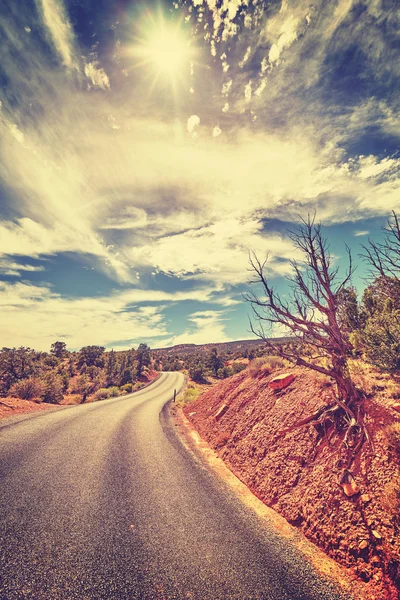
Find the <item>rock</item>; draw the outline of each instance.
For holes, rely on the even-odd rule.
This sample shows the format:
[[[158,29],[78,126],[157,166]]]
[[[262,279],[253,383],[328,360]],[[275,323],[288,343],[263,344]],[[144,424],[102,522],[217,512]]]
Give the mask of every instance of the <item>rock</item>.
[[[361,500],[363,503],[367,503],[371,501],[371,496],[368,494],[362,494],[361,496]]]
[[[273,378],[269,383],[269,387],[270,387],[275,390],[279,390],[284,388],[288,386],[290,383],[294,381],[295,377],[296,376],[290,373],[286,373]]]
[[[222,417],[227,411],[229,407],[227,404],[222,404],[222,405],[219,409],[215,415],[215,418],[217,421],[221,419]]]
[[[350,497],[356,494],[360,491],[351,473],[347,472],[345,475],[341,484],[343,488],[343,490],[346,495],[346,496]]]
[[[359,545],[360,546],[358,546],[360,550],[363,550],[367,548],[368,546],[368,542],[366,540],[362,540]]]
[[[375,531],[377,530],[372,530],[371,532],[374,537],[379,540],[383,538],[382,537],[379,532]]]

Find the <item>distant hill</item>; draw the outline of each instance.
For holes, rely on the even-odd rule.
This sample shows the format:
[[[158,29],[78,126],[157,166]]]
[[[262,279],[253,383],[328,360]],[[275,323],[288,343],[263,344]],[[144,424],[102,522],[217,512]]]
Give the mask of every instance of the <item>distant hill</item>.
[[[181,344],[169,347],[156,349],[152,350],[153,356],[162,356],[174,354],[182,356],[188,356],[195,353],[203,352],[208,353],[212,348],[216,348],[221,353],[233,353],[245,350],[258,349],[264,347],[266,344],[259,339],[247,339],[227,342],[200,344],[202,345],[192,344]],[[274,338],[274,343],[282,344],[294,341],[288,337],[282,337],[280,338]]]

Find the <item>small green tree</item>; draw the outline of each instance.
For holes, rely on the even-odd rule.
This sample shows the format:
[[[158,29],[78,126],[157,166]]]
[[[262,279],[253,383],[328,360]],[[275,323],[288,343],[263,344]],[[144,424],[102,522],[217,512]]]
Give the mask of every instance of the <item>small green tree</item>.
[[[27,347],[11,348],[3,347],[0,351],[0,394],[6,394],[12,385],[20,380],[34,376],[38,370],[39,364],[38,362],[39,354]]]
[[[400,370],[400,282],[397,278],[380,276],[365,289],[362,300],[361,312],[363,320],[363,326],[357,334],[357,342],[364,355],[365,359],[382,370],[393,372]]]
[[[79,350],[77,365],[80,369],[85,363],[88,367],[93,366],[100,367],[104,367],[104,359],[103,355],[105,351],[104,347],[93,345],[89,346],[82,347],[80,351]]]
[[[55,341],[51,346],[50,353],[60,359],[64,358],[67,354],[67,350],[66,343],[61,341]]]
[[[189,374],[192,380],[199,383],[203,383],[206,381],[207,371],[205,365],[201,363],[199,363],[192,365],[189,369]]]
[[[137,364],[137,375],[139,378],[142,374],[144,367],[150,367],[151,363],[151,359],[150,348],[147,344],[141,343],[138,348],[136,352]]]
[[[218,355],[218,352],[216,348],[213,348],[210,353],[209,357],[208,358],[208,364],[211,369],[216,377],[218,376],[218,372],[224,365],[224,361],[220,355]]]
[[[218,376],[220,379],[224,379],[231,376],[233,373],[233,369],[227,366],[222,366],[218,371]]]
[[[128,367],[124,369],[124,370],[121,374],[119,380],[119,385],[122,386],[129,384],[132,384],[134,381],[134,375],[132,367]]]
[[[64,382],[62,376],[58,374],[54,373],[49,373],[44,380],[44,388],[43,401],[47,403],[59,404],[63,399],[64,386]]]

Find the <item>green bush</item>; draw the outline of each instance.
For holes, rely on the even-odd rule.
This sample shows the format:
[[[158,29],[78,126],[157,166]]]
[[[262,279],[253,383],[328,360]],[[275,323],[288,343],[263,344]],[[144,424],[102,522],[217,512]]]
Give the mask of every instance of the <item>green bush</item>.
[[[385,371],[392,372],[400,370],[400,310],[394,311],[384,311],[368,319],[366,326],[362,334],[362,339],[366,360]]]
[[[188,384],[187,388],[185,389],[183,393],[178,396],[177,403],[181,406],[183,406],[190,403],[195,401],[201,393],[201,389],[191,384]]]
[[[131,383],[127,383],[121,386],[120,385],[120,390],[124,392],[131,393],[133,390],[133,384]]]
[[[246,364],[234,361],[232,365],[232,370],[233,374],[236,374],[240,372],[245,369],[246,369]]]
[[[120,395],[120,391],[118,387],[117,386],[113,386],[109,388],[108,389],[108,397],[117,397]]]
[[[106,388],[100,388],[95,392],[94,396],[96,400],[103,400],[109,397],[109,390]]]
[[[218,370],[217,374],[219,378],[224,379],[229,377],[233,374],[233,370],[229,367],[225,366]]]
[[[194,365],[189,368],[189,374],[192,380],[201,383],[205,381],[207,373],[206,368],[203,364],[199,363]]]

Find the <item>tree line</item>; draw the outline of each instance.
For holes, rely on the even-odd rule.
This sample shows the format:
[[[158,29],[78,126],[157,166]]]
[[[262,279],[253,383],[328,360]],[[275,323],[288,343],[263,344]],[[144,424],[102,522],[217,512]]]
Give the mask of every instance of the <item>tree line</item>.
[[[65,395],[79,395],[81,403],[85,401],[89,395],[94,395],[96,399],[100,399],[118,395],[122,392],[131,392],[138,388],[151,366],[151,354],[149,346],[143,342],[136,350],[121,351],[117,352],[113,350],[106,352],[105,347],[93,345],[83,347],[77,352],[68,352],[65,342],[57,341],[52,344],[49,352],[39,352],[27,347],[11,348],[3,347],[0,351],[0,396],[15,396],[26,400],[35,399],[50,403],[60,403]]]

